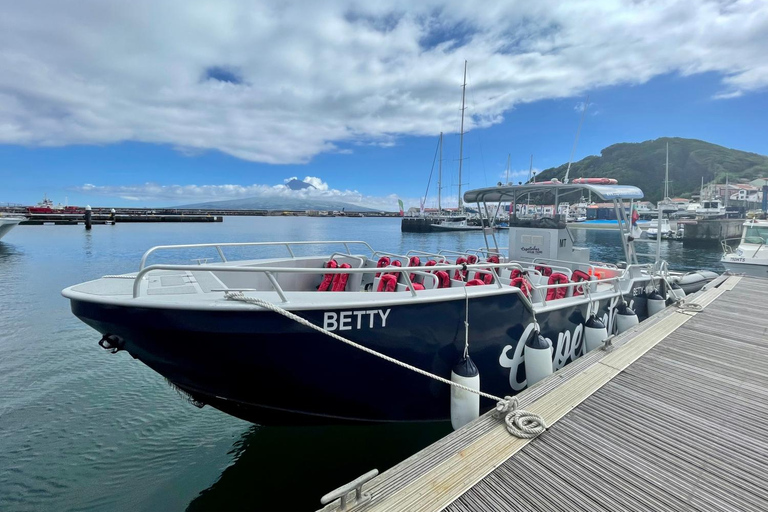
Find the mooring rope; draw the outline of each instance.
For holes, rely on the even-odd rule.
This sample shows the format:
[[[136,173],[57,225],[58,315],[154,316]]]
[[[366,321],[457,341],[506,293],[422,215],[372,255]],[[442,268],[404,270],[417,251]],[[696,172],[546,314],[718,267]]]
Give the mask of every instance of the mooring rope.
[[[523,438],[533,438],[546,429],[543,419],[539,416],[522,410],[517,410],[518,405],[517,398],[507,396],[504,399],[451,381],[361,345],[355,342],[312,323],[305,319],[266,300],[246,296],[241,292],[225,292],[225,299],[238,301],[259,306],[279,314],[364,352],[443,383],[481,396],[497,402],[496,411],[493,417],[500,418],[502,414],[506,414],[504,420],[507,425],[507,430],[513,435]]]
[[[137,276],[133,275],[105,275],[101,277],[103,278],[120,279],[130,279],[135,280]]]
[[[498,418],[502,417],[506,425],[508,432],[516,437],[526,439],[531,439],[536,437],[547,429],[545,422],[541,416],[518,408],[518,401],[516,397],[507,396],[504,400],[499,402],[494,413],[494,417]]]

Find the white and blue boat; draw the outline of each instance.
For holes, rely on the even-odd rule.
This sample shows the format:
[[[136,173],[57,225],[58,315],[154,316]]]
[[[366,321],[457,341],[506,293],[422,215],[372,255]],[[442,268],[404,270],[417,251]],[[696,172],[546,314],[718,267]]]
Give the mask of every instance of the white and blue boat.
[[[399,254],[376,250],[363,241],[214,243],[154,247],[146,251],[135,273],[103,277],[62,290],[76,316],[100,333],[102,348],[130,353],[194,400],[255,423],[282,425],[426,421],[450,419],[450,387],[334,339],[330,333],[446,379],[467,352],[479,372],[481,389],[498,397],[517,393],[531,384],[526,376],[526,341],[540,334],[550,346],[551,373],[586,353],[585,324],[596,319],[615,332],[618,312],[634,306],[640,321],[647,316],[645,295],[654,289],[667,297],[666,264],[639,264],[627,226],[625,202],[643,197],[641,190],[633,186],[548,183],[484,188],[466,192],[464,200],[487,212],[488,203],[516,203],[539,194],[549,203],[590,193],[601,200],[614,203],[621,228],[617,242],[623,246],[624,262],[592,262],[589,249],[576,247],[563,218],[512,219],[502,241],[493,230],[484,230],[485,247],[460,250],[449,248],[432,254],[414,250]],[[219,256],[217,263],[147,265],[160,252],[166,262],[175,252],[184,262],[207,251]],[[271,251],[269,258],[231,261],[227,258],[236,246]],[[485,411],[496,404],[482,398],[480,407]],[[120,383],[117,369],[114,390],[131,385]]]

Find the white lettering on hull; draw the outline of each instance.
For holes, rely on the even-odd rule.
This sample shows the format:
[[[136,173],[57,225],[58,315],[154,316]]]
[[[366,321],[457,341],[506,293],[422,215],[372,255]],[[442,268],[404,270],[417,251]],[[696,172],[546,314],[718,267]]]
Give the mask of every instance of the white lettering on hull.
[[[585,347],[583,338],[584,328],[580,323],[571,331],[562,332],[558,334],[558,340],[553,357],[553,370],[556,371],[565,366],[568,360],[573,361],[582,355]],[[514,347],[510,345],[505,345],[499,357],[499,364],[504,368],[510,368],[509,378],[510,388],[515,391],[522,391],[527,385],[527,379],[518,382],[519,369],[524,363],[524,345],[536,325],[531,321],[523,332],[514,348],[514,352],[511,358],[506,354]],[[602,315],[602,321],[607,326],[609,334],[614,331],[616,318],[616,310],[620,301],[618,296],[611,299],[608,306],[608,311]],[[590,303],[587,309],[586,319],[593,313],[598,314],[599,303]],[[546,338],[553,347],[551,339]],[[632,301],[628,306],[632,307]]]
[[[372,329],[376,327],[386,328],[386,323],[391,309],[385,310],[370,310],[331,312],[324,312],[323,317],[323,329],[330,331],[337,331],[358,330],[367,328]]]

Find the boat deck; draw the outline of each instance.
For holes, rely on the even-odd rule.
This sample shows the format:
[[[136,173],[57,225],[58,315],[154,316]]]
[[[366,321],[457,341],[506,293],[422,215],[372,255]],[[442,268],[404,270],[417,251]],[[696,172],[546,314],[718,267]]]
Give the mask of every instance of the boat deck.
[[[755,305],[764,304],[768,293],[765,279],[732,276],[720,278],[688,300],[705,307],[700,313],[671,307],[614,339],[614,351],[596,350],[518,396],[523,408],[542,415],[550,429],[532,441],[510,436],[500,421],[487,414],[375,478],[364,487],[373,497],[367,504],[347,506],[354,511],[423,510],[475,511],[490,510],[765,510],[768,498],[768,374],[768,316],[755,314]],[[335,502],[323,510],[334,510]]]

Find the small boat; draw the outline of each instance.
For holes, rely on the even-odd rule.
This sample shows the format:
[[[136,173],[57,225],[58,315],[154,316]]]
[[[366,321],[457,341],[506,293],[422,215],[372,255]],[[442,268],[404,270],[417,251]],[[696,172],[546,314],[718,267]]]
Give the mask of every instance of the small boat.
[[[675,231],[671,227],[668,219],[664,218],[665,219],[661,219],[661,229],[659,229],[659,225],[658,221],[651,221],[647,230],[646,229],[646,234],[649,239],[656,240],[659,236],[659,232],[662,239],[674,239],[675,235]]]
[[[768,221],[754,218],[743,223],[742,237],[734,239],[727,239],[722,241],[723,254],[721,262],[725,268],[729,272],[761,277],[768,277],[768,248],[765,243],[768,238]],[[738,243],[737,247],[732,247],[733,243]]]
[[[10,231],[14,228],[21,222],[25,220],[25,217],[21,216],[13,216],[0,214],[0,240]]]
[[[618,240],[624,252],[622,265],[590,261],[590,249],[576,247],[563,219],[518,219],[512,215],[501,247],[494,230],[483,230],[484,249],[447,248],[432,254],[414,249],[398,254],[376,250],[363,241],[214,243],[151,247],[144,255],[135,273],[103,277],[62,290],[76,316],[100,334],[99,345],[113,352],[126,351],[158,373],[201,406],[206,404],[254,423],[280,425],[437,421],[453,417],[450,387],[372,354],[371,350],[447,380],[458,363],[469,357],[481,375],[482,391],[501,396],[515,394],[598,346],[610,334],[647,317],[646,309],[631,310],[637,294],[658,290],[665,298],[669,289],[665,275],[639,263],[624,222]],[[463,198],[483,211],[489,204],[524,203],[529,193],[564,197],[586,191],[624,212],[624,200],[642,197],[642,190],[631,186],[580,184],[525,185],[469,190]],[[229,261],[224,254],[237,245],[265,251],[269,258]],[[222,257],[219,263],[188,264],[190,256],[205,256],[206,250]],[[147,264],[159,252],[167,262],[175,252],[185,264]],[[478,406],[486,411],[496,404],[483,397]],[[276,256],[276,247],[285,250],[285,256]]]
[[[678,286],[688,295],[699,291],[708,283],[718,277],[718,274],[712,271],[704,270],[699,270],[683,273],[673,273],[668,279],[670,284]]]

